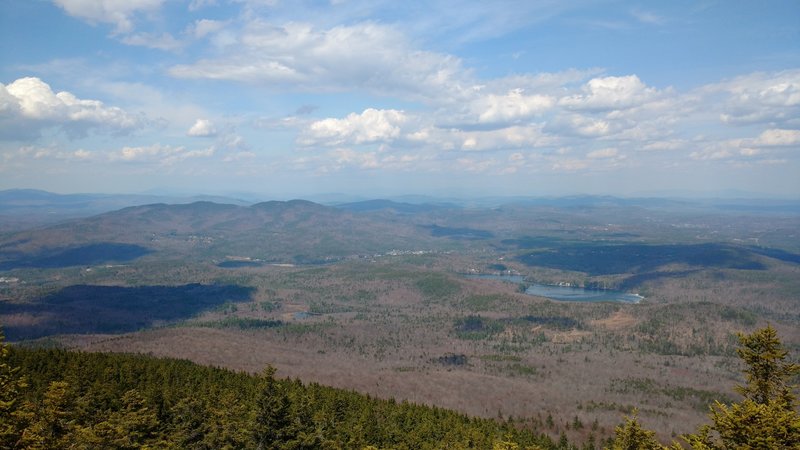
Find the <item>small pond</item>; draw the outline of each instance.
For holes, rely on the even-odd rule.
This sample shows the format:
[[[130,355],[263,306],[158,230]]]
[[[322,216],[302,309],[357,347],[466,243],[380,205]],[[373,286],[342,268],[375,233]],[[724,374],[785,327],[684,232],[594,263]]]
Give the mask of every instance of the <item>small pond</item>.
[[[536,284],[530,284],[524,292],[529,295],[544,297],[561,301],[584,302],[608,302],[637,303],[643,299],[641,295],[612,290],[584,289],[586,288]],[[485,275],[467,275],[468,278],[475,278],[494,279],[506,281],[518,284],[524,283],[524,276],[518,275]]]

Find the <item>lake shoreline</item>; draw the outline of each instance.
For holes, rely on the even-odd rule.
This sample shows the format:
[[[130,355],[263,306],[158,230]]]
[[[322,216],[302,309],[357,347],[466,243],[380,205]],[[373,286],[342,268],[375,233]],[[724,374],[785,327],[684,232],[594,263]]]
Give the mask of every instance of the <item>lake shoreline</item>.
[[[636,293],[630,293],[608,289],[586,288],[580,287],[526,282],[523,275],[470,274],[465,274],[464,276],[468,278],[479,279],[495,279],[520,284],[524,284],[526,287],[524,293],[528,295],[543,297],[556,301],[575,302],[603,302],[626,303],[637,304],[646,298]]]

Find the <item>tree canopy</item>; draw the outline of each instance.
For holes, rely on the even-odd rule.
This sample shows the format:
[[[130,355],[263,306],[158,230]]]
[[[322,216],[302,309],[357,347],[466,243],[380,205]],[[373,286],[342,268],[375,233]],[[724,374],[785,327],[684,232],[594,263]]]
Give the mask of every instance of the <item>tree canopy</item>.
[[[697,450],[718,450],[749,449],[753,450],[800,449],[800,416],[797,411],[796,398],[793,392],[792,380],[800,373],[800,365],[788,360],[788,353],[781,343],[774,328],[767,326],[748,335],[739,334],[740,348],[736,351],[744,363],[745,384],[734,389],[744,397],[742,401],[726,405],[718,401],[710,406],[710,418],[712,423],[701,427],[696,433],[683,436],[690,448]],[[641,450],[668,449],[656,441],[653,432],[642,429],[635,416],[627,419],[625,424],[617,428],[615,438],[610,448],[614,450]],[[675,442],[671,448],[676,449],[683,448]]]

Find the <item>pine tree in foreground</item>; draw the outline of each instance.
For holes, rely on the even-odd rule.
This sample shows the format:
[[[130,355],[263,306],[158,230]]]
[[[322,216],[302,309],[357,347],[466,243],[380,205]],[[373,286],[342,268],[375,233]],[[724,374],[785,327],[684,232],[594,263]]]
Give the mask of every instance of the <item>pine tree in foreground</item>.
[[[791,450],[800,449],[800,419],[791,381],[800,371],[800,365],[787,361],[788,353],[783,347],[774,328],[768,326],[749,335],[738,335],[741,347],[736,351],[747,367],[744,371],[746,378],[746,384],[735,389],[745,398],[740,402],[726,405],[718,401],[711,405],[710,418],[713,424],[702,426],[697,433],[682,436],[693,450],[731,450],[735,449],[762,450]],[[653,432],[642,428],[634,415],[616,429],[616,435],[610,450],[640,450],[683,449],[677,442],[668,448],[658,443]]]
[[[697,434],[688,435],[684,437],[693,449],[703,450],[710,449],[800,449],[800,419],[791,381],[800,371],[800,365],[787,361],[788,353],[783,347],[774,328],[769,326],[752,334],[739,336],[741,348],[737,350],[738,355],[748,366],[745,372],[746,384],[735,388],[745,399],[728,406],[718,402],[712,405],[710,416],[713,424],[702,427]]]

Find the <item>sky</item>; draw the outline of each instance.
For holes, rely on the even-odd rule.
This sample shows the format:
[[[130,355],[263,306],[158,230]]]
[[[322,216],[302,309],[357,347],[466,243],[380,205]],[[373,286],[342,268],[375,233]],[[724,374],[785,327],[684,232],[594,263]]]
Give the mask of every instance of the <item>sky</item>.
[[[0,189],[33,188],[61,192],[234,194],[250,193],[276,198],[338,193],[372,198],[408,194],[459,197],[515,195],[536,196],[587,194],[630,196],[653,195],[753,195],[800,198],[800,1],[594,1],[330,0],[3,0],[0,9]]]

